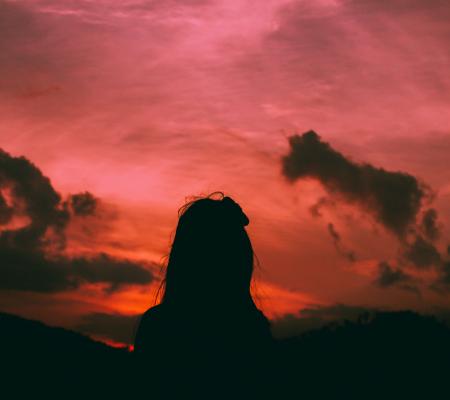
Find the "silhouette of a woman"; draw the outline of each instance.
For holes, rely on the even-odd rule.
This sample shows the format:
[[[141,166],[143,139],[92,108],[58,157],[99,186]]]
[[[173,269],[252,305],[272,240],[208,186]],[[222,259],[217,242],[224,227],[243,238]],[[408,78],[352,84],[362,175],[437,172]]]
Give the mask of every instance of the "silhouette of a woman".
[[[141,388],[161,398],[207,398],[254,397],[268,390],[272,344],[269,322],[253,301],[250,291],[254,262],[254,255],[251,243],[245,228],[249,220],[238,204],[219,191],[207,197],[198,199],[187,204],[180,209],[178,224],[168,260],[161,303],[143,314],[135,339],[134,355],[139,369]],[[214,198],[217,193],[221,193],[221,199]]]

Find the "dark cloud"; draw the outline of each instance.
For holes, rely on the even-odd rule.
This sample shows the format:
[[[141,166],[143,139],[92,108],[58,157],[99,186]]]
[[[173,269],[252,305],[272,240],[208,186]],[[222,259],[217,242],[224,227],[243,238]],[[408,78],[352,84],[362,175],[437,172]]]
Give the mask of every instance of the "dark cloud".
[[[98,313],[91,313],[83,316],[81,322],[73,328],[74,329],[86,334],[98,336],[112,340],[112,341],[127,344],[133,344],[135,332],[140,315],[126,315],[115,313],[114,314],[102,313],[96,312]]]
[[[442,294],[446,294],[450,292],[450,264],[446,262],[440,272],[439,277],[430,285],[430,289],[438,293]]]
[[[128,284],[148,284],[154,279],[147,262],[140,263],[103,254],[69,257],[64,252],[66,237],[66,228],[72,218],[82,215],[90,215],[96,210],[97,200],[92,194],[86,192],[69,197],[69,201],[63,201],[60,195],[53,188],[50,181],[37,167],[24,157],[14,157],[0,149],[0,289],[43,292],[54,292],[75,289],[86,283],[102,283],[108,291],[114,291]],[[16,218],[26,218],[28,222],[18,227],[9,223]]]
[[[415,224],[417,215],[423,202],[429,195],[429,189],[413,176],[402,172],[392,172],[366,164],[356,163],[335,150],[327,143],[322,141],[318,134],[312,130],[301,135],[294,135],[289,138],[290,148],[290,153],[282,158],[282,172],[287,179],[292,182],[304,178],[310,178],[317,179],[331,195],[339,196],[352,203],[356,204],[369,213],[381,224],[400,237],[404,236],[411,225]]]
[[[64,237],[63,232],[69,221],[70,215],[66,205],[62,200],[60,195],[55,191],[50,182],[37,167],[24,157],[13,157],[0,149],[0,190],[9,192],[14,208],[18,213],[28,217],[31,223],[19,229],[4,230],[0,236],[0,246],[15,247],[32,250],[43,246],[46,233],[50,230],[54,233],[60,247],[64,246]]]
[[[438,276],[434,282],[430,286],[431,289],[439,293],[444,294],[450,292],[450,245],[448,245],[447,250],[446,259],[442,261],[440,268],[438,268]],[[444,259],[444,255],[442,258]]]
[[[293,182],[299,179],[310,178],[318,180],[328,192],[329,198],[323,196],[310,210],[314,217],[321,216],[320,208],[337,199],[355,204],[370,214],[381,224],[398,237],[400,247],[398,265],[394,267],[385,262],[380,262],[374,284],[379,287],[397,287],[420,295],[416,280],[401,268],[412,267],[418,269],[426,269],[435,268],[439,278],[430,286],[435,290],[443,292],[450,288],[450,268],[437,248],[436,241],[441,237],[437,211],[433,208],[424,209],[419,219],[422,206],[432,200],[433,195],[430,188],[408,173],[387,171],[365,163],[356,163],[331,147],[328,143],[324,142],[313,130],[300,135],[289,137],[290,153],[282,158],[282,172],[289,181]],[[332,223],[327,226],[337,251],[351,261],[355,260],[355,254],[343,247],[341,236]]]
[[[328,230],[330,234],[335,242],[339,242],[340,240],[340,236],[335,229],[333,224],[331,223],[329,223],[328,226]]]
[[[420,296],[420,292],[418,288],[414,283],[414,278],[403,271],[402,269],[393,267],[388,263],[384,261],[381,261],[378,266],[377,276],[374,282],[375,285],[382,288],[398,287],[398,288],[412,292]]]
[[[450,254],[445,255],[440,253],[436,246],[432,241],[424,239],[420,234],[415,234],[413,237],[413,241],[404,245],[402,256],[400,263],[422,270],[427,269],[433,269],[437,275],[428,287],[432,290],[442,294],[446,294],[450,292],[450,261],[448,257]]]
[[[436,248],[434,244],[429,241],[425,240],[421,235],[417,235],[410,244],[406,245],[403,255],[404,259],[415,267],[419,269],[425,269],[429,268],[433,266],[438,267],[441,263],[441,256],[439,252]]]
[[[391,267],[387,262],[381,261],[378,266],[378,275],[375,281],[376,285],[383,287],[388,287],[396,285],[399,283],[409,282],[412,278],[400,269]]]
[[[90,258],[85,257],[69,259],[67,263],[69,270],[73,271],[73,275],[78,278],[81,283],[85,282],[96,283],[106,283],[109,291],[114,291],[120,288],[124,285],[133,284],[148,284],[153,280],[153,276],[148,268],[148,263],[138,263],[125,259],[117,259],[102,253]],[[147,268],[143,266],[147,264]]]
[[[9,206],[4,196],[3,196],[1,192],[0,193],[0,225],[3,225],[9,223],[13,215],[13,208]]]
[[[70,196],[70,201],[71,207],[75,215],[79,216],[83,216],[92,215],[95,213],[98,203],[98,199],[88,192],[85,192],[76,194]]]
[[[354,252],[350,250],[345,249],[342,243],[341,237],[332,223],[328,223],[328,231],[332,238],[335,246],[338,252],[345,257],[348,261],[352,262],[356,261],[356,256]]]
[[[0,270],[0,289],[51,293],[77,289],[85,283],[104,284],[106,292],[114,292],[127,285],[142,285],[150,283],[153,279],[153,275],[149,269],[148,263],[139,263],[124,259],[118,259],[105,254],[97,254],[90,257],[74,257],[70,258],[62,256],[56,257],[49,257],[41,252],[24,251],[0,248],[0,256],[2,263]]]
[[[431,208],[431,209],[426,210],[423,214],[420,227],[425,237],[430,240],[434,241],[438,239],[440,235],[439,227],[437,221],[438,215],[435,209]]]

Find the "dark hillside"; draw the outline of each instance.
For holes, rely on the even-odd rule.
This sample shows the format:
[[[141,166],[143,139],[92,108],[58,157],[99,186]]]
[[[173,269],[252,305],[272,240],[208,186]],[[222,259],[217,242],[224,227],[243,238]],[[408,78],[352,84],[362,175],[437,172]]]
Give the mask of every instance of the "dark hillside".
[[[111,347],[75,332],[60,328],[50,327],[39,322],[25,319],[8,314],[0,313],[0,351],[2,366],[3,389],[23,396],[30,394],[37,395],[53,395],[63,398],[67,395],[82,393],[94,394],[94,392],[113,393],[122,388],[124,374],[130,355],[128,351]]]
[[[343,321],[294,337],[278,341],[278,354],[273,362],[278,372],[274,378],[278,380],[279,398],[314,399],[398,399],[422,398],[427,399],[449,398],[448,382],[450,373],[450,329],[432,317],[425,317],[412,312],[381,312],[373,314],[364,314],[355,322]],[[41,323],[2,313],[0,317],[0,352],[2,363],[2,392],[13,391],[15,399],[27,394],[64,397],[78,396],[106,398],[133,397],[135,384],[132,373],[132,355],[125,350],[113,348],[82,335],[65,329],[49,327]],[[147,387],[151,388],[151,376]],[[151,389],[146,396],[151,398]]]
[[[447,326],[432,317],[425,317],[413,312],[383,312],[362,314],[356,322],[345,321],[331,324],[321,329],[305,333],[297,337],[283,340],[279,343],[284,373],[287,377],[286,385],[289,393],[305,393],[310,398],[355,398],[367,399],[450,398],[450,392],[447,386],[450,372],[450,331]]]

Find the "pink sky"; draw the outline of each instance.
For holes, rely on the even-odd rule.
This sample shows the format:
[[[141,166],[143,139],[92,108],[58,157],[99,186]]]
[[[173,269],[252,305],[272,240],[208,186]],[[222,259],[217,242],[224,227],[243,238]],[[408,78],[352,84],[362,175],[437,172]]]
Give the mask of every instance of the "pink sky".
[[[259,2],[240,0],[91,1],[85,0],[0,1],[0,147],[15,157],[22,155],[37,165],[62,195],[88,190],[101,200],[101,215],[71,224],[68,230],[69,252],[103,251],[120,256],[157,262],[167,253],[177,214],[186,197],[221,190],[238,201],[250,217],[249,231],[262,268],[258,273],[261,291],[268,295],[263,307],[269,315],[293,312],[306,305],[334,303],[425,310],[450,305],[449,297],[424,289],[421,296],[398,288],[377,288],[372,283],[378,261],[394,259],[399,246],[394,237],[364,213],[346,202],[325,209],[323,218],[313,218],[309,210],[325,193],[319,182],[300,180],[291,185],[281,174],[281,157],[289,152],[287,137],[312,129],[347,157],[390,170],[407,172],[430,184],[436,192],[433,206],[438,210],[442,233],[438,248],[444,252],[450,237],[450,50],[450,7],[445,0],[359,0],[267,0]],[[70,327],[82,315],[93,311],[139,313],[152,303],[148,287],[125,289],[109,296],[94,287],[84,287],[76,291],[51,295],[19,292],[0,292],[0,309]],[[326,227],[331,221],[339,232],[344,246],[357,254],[357,262],[351,263],[336,251]]]

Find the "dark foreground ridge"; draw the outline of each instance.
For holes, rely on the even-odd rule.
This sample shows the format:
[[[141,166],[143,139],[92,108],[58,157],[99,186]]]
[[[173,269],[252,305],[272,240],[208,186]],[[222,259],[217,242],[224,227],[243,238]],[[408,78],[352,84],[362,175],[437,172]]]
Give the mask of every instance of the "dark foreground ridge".
[[[320,329],[277,342],[277,355],[274,361],[278,372],[274,378],[279,389],[279,398],[300,399],[373,399],[447,398],[449,392],[447,383],[450,372],[450,329],[444,324],[431,317],[422,316],[413,312],[384,312],[362,314],[356,322],[345,321],[328,325]],[[53,327],[0,312],[0,352],[2,368],[1,398],[21,398],[26,395],[66,398],[76,395],[85,398],[132,398],[136,396],[132,365],[132,354],[123,349],[116,349],[77,333],[60,328]],[[149,375],[145,396],[138,397],[152,399],[152,379]]]
[[[24,319],[10,314],[0,313],[0,354],[2,366],[2,384],[0,391],[7,391],[7,397],[0,394],[0,398],[39,398],[43,396],[62,399],[84,394],[88,399],[93,395],[102,393],[106,395],[116,393],[124,389],[124,374],[129,363],[130,354],[126,350],[114,348],[103,343],[97,342],[81,334],[61,328],[50,327],[40,322]]]

